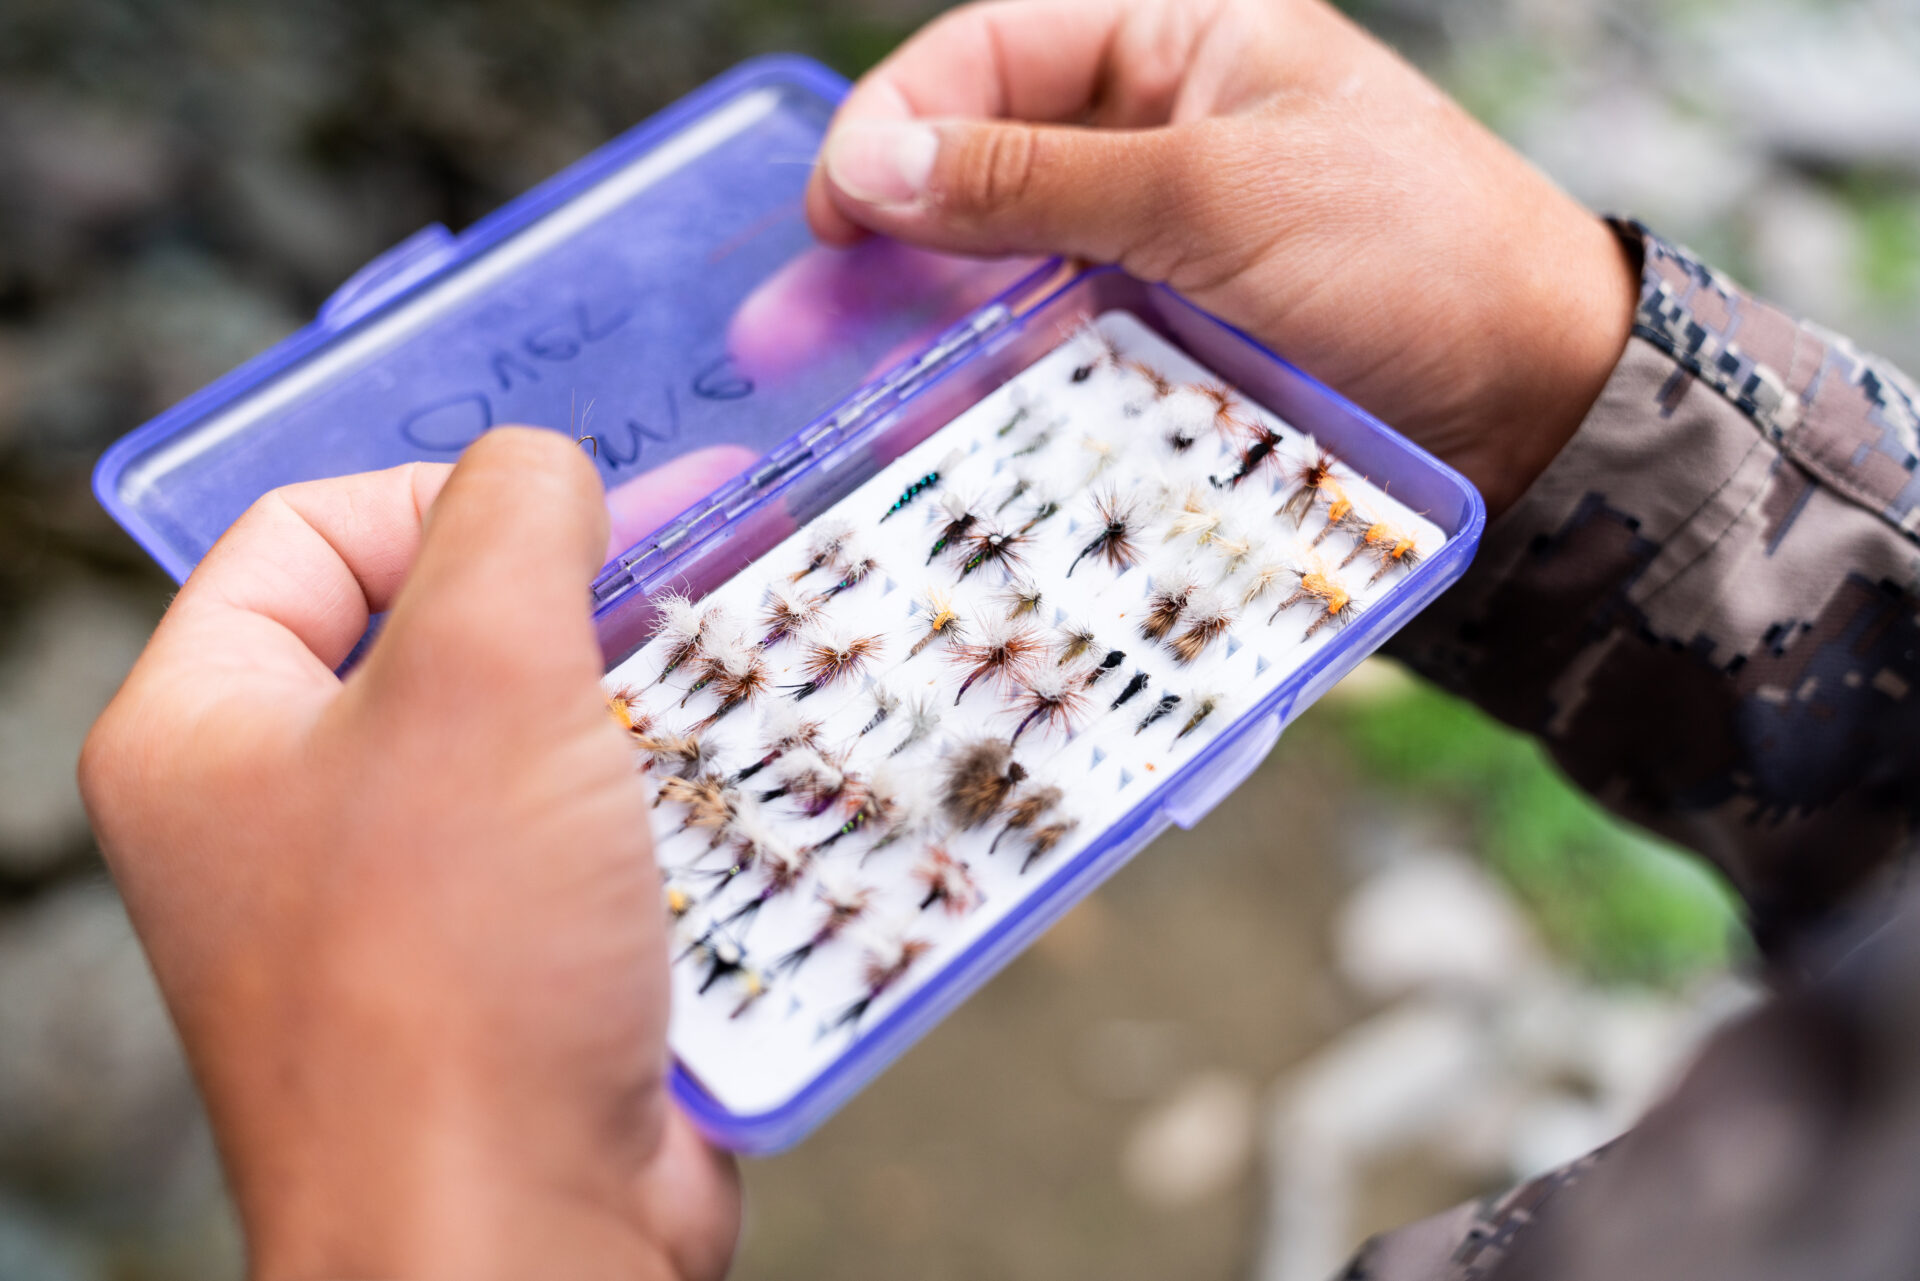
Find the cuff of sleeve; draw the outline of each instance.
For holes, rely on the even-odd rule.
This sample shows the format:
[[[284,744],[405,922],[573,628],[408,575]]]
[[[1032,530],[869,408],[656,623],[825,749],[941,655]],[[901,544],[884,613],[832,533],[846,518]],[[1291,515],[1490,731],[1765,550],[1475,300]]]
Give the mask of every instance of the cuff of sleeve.
[[[1615,221],[1615,230],[1642,252],[1642,289],[1631,340],[1605,388],[1574,437],[1515,505],[1488,529],[1475,565],[1459,584],[1397,637],[1388,651],[1522,730],[1553,735],[1594,638],[1622,628],[1673,639],[1712,663],[1737,665],[1792,604],[1777,585],[1767,593],[1727,592],[1746,556],[1770,555],[1817,490],[1912,541],[1920,531],[1920,420],[1911,390],[1898,373],[1744,292],[1686,252],[1635,223]]]

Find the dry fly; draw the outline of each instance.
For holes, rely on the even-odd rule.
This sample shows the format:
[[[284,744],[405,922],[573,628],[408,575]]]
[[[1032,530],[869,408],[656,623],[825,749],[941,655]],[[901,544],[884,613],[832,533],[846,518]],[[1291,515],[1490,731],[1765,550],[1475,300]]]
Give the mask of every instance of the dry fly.
[[[965,627],[949,595],[936,589],[931,589],[922,603],[926,619],[924,632],[908,650],[907,659],[911,660],[936,640],[944,637],[951,640],[964,634]]]
[[[702,956],[707,964],[707,972],[696,991],[703,995],[722,978],[740,973],[745,969],[746,954],[742,946],[715,926],[711,927],[698,938],[683,955],[692,954]]]
[[[1086,382],[1102,369],[1119,369],[1123,358],[1116,343],[1088,323],[1080,329],[1075,339],[1084,351],[1083,359],[1075,365],[1070,374],[1070,382],[1077,384]]]
[[[1151,710],[1139,722],[1135,731],[1136,736],[1171,713],[1183,701],[1179,695],[1169,693],[1162,696]]]
[[[662,781],[654,802],[655,806],[670,802],[684,806],[685,815],[678,831],[696,829],[720,833],[732,822],[738,811],[738,796],[724,779],[711,775],[703,775],[693,779],[669,778]]]
[[[767,709],[763,719],[763,756],[736,774],[733,780],[736,784],[748,780],[792,749],[816,746],[821,728],[819,722],[806,719],[796,707],[790,704],[777,703]]]
[[[1089,433],[1082,436],[1079,442],[1080,448],[1090,456],[1091,464],[1084,477],[1082,484],[1090,484],[1104,473],[1118,460],[1119,445],[1112,439],[1104,436],[1097,436]]]
[[[1210,693],[1198,696],[1194,703],[1193,709],[1187,720],[1175,737],[1176,743],[1199,728],[1219,707],[1223,700],[1219,695]]]
[[[998,812],[1012,790],[1028,776],[1025,768],[1012,758],[1012,746],[1005,741],[988,739],[968,744],[957,752],[948,769],[942,801],[944,812],[961,829],[971,829],[985,824]]]
[[[1025,691],[1016,702],[1013,710],[1024,714],[1008,741],[1014,744],[1029,727],[1039,724],[1043,730],[1057,730],[1069,736],[1085,709],[1088,698],[1083,687],[1071,677],[1056,668],[1039,672],[1031,678]]]
[[[1173,383],[1151,365],[1137,359],[1126,359],[1121,362],[1123,370],[1141,385],[1137,394],[1129,395],[1121,410],[1126,417],[1139,417],[1153,404],[1167,398],[1174,389]]]
[[[857,547],[850,541],[843,545],[841,556],[835,561],[835,567],[841,575],[840,579],[823,592],[820,599],[823,604],[834,597],[863,583],[880,567],[876,557]]]
[[[1412,569],[1421,559],[1413,536],[1383,522],[1376,522],[1367,526],[1359,535],[1354,547],[1340,564],[1341,569],[1363,554],[1375,561],[1376,569],[1369,581],[1369,586],[1394,569]]]
[[[808,849],[797,849],[781,840],[769,828],[759,827],[749,835],[756,849],[755,866],[761,874],[762,884],[759,892],[726,917],[723,924],[754,916],[769,901],[792,890],[805,876],[810,866],[812,854]]]
[[[763,803],[791,796],[809,818],[823,813],[842,795],[848,783],[848,776],[841,764],[814,749],[798,749],[781,758],[776,772],[781,785],[762,794],[759,798]]]
[[[1215,406],[1205,392],[1195,385],[1181,385],[1165,397],[1160,406],[1160,418],[1165,427],[1161,438],[1174,453],[1181,454],[1189,450],[1214,423]]]
[[[1242,448],[1237,469],[1223,481],[1216,477],[1210,479],[1216,488],[1235,488],[1249,476],[1266,467],[1274,465],[1281,456],[1277,451],[1283,436],[1262,423],[1255,423],[1248,428],[1249,440]]]
[[[1024,550],[1028,540],[1026,535],[997,530],[989,530],[969,536],[968,545],[969,553],[963,564],[959,577],[963,579],[982,566],[990,564],[1001,566],[1008,574],[1016,572],[1024,565]]]
[[[801,672],[807,677],[804,682],[782,688],[792,692],[796,701],[804,699],[846,677],[863,669],[882,649],[884,639],[880,636],[850,637],[843,634],[815,634],[805,645]]]
[[[1097,643],[1097,638],[1091,627],[1082,623],[1073,623],[1060,630],[1059,655],[1055,666],[1065,666],[1075,663],[1093,651]]]
[[[906,705],[906,731],[899,742],[888,754],[889,758],[897,756],[926,739],[937,727],[941,718],[940,709],[932,698],[924,695],[915,698]]]
[[[871,908],[874,891],[823,867],[816,890],[816,898],[825,908],[824,915],[806,940],[780,957],[774,964],[774,970],[796,971],[816,950],[837,938],[850,926],[862,918]]]
[[[1139,554],[1134,540],[1137,533],[1138,506],[1130,499],[1122,499],[1115,490],[1109,489],[1094,496],[1093,503],[1099,533],[1083,547],[1070,566],[1066,576],[1070,578],[1080,561],[1091,555],[1104,560],[1117,573],[1125,571],[1137,562]]]
[[[982,894],[966,862],[955,858],[942,848],[935,847],[928,850],[925,859],[913,870],[916,878],[926,890],[919,906],[923,912],[938,902],[949,915],[962,915],[976,907],[982,901]]]
[[[1048,785],[1030,788],[1019,793],[1008,806],[1006,822],[989,847],[989,855],[995,852],[1002,839],[1012,832],[1028,830],[1061,802],[1063,794],[1060,788]]]
[[[1053,851],[1077,826],[1077,821],[1069,819],[1052,822],[1034,830],[1027,840],[1027,853],[1020,870],[1023,875],[1033,864]]]
[[[973,509],[973,503],[958,494],[947,492],[942,495],[940,501],[946,520],[926,559],[926,564],[930,566],[942,553],[965,537],[978,521],[979,517]]]
[[[1012,415],[995,431],[996,438],[1005,438],[1034,412],[1035,408],[1044,406],[1044,398],[1038,396],[1023,384],[1016,384],[1008,396],[1013,409]]]
[[[762,616],[762,625],[768,630],[758,645],[763,649],[771,647],[817,622],[820,618],[825,598],[801,591],[786,583],[774,583],[769,586],[767,603]]]
[[[684,595],[670,592],[664,594],[658,602],[659,613],[652,632],[652,639],[665,641],[666,649],[662,657],[662,668],[653,684],[659,684],[686,662],[701,652],[704,640],[718,621],[719,607],[710,607],[703,611]]]
[[[708,730],[737,708],[750,704],[770,687],[771,677],[765,660],[750,650],[737,660],[726,663],[714,684],[718,701],[714,710],[692,727],[698,731]]]
[[[1141,634],[1145,639],[1157,642],[1166,638],[1181,621],[1198,586],[1191,579],[1181,576],[1172,576],[1153,591],[1148,600],[1148,610],[1140,625]]]
[[[1212,540],[1226,518],[1223,509],[1209,505],[1200,490],[1190,490],[1183,498],[1180,509],[1170,519],[1164,541],[1170,541],[1183,537],[1192,537],[1198,545],[1205,546]]]
[[[1292,594],[1278,604],[1268,622],[1276,621],[1279,614],[1297,604],[1308,603],[1316,607],[1316,616],[1304,633],[1303,639],[1309,639],[1324,626],[1343,627],[1359,614],[1359,607],[1350,593],[1334,575],[1319,567],[1303,571],[1294,571],[1296,586]]]
[[[1316,547],[1337,529],[1364,529],[1369,522],[1357,510],[1353,502],[1342,487],[1330,483],[1321,493],[1326,507],[1326,522],[1311,541],[1311,545]]]
[[[900,696],[885,684],[876,682],[868,691],[875,709],[871,717],[859,731],[857,737],[863,737],[879,727],[900,706]]]
[[[995,598],[1005,608],[1007,618],[1011,620],[1038,615],[1043,601],[1043,592],[1029,580],[1013,579]]]
[[[1191,664],[1208,648],[1227,633],[1234,618],[1225,603],[1212,593],[1196,593],[1185,613],[1186,627],[1168,643],[1180,664]]]
[[[1028,517],[1015,533],[1023,536],[1029,534],[1038,526],[1058,514],[1061,509],[1061,503],[1047,490],[1041,490],[1036,494]]]
[[[648,735],[653,725],[653,718],[639,706],[640,692],[632,686],[625,686],[607,695],[607,705],[609,714],[614,723],[632,738],[639,739]]]
[[[816,528],[807,545],[808,564],[790,576],[789,581],[796,583],[820,568],[838,560],[846,543],[854,535],[851,526],[843,521],[824,522]]]
[[[864,781],[849,787],[848,818],[837,830],[817,843],[813,848],[817,853],[830,848],[838,841],[867,827],[882,830],[889,824],[900,803],[901,791],[896,781],[883,764]]]
[[[903,978],[917,961],[933,948],[930,941],[890,934],[873,938],[868,944],[862,960],[862,976],[865,988],[864,994],[821,1028],[820,1036],[841,1026],[857,1027],[860,1020],[880,997]]]
[[[1291,581],[1293,571],[1283,563],[1268,561],[1256,566],[1250,573],[1241,594],[1241,603],[1243,607],[1251,605],[1267,596],[1278,585]]]
[[[1328,451],[1321,449],[1309,460],[1295,465],[1288,474],[1289,489],[1287,498],[1275,514],[1292,517],[1296,526],[1303,525],[1311,509],[1330,489],[1338,487],[1334,475],[1337,459]]]
[[[979,642],[956,644],[950,647],[949,659],[969,670],[954,699],[956,706],[975,683],[985,678],[1009,691],[1022,683],[1033,664],[1045,653],[1046,643],[1036,632],[1011,620],[990,620]]]
[[[861,856],[862,865],[873,855],[901,841],[913,842],[927,838],[944,829],[944,822],[935,804],[923,791],[901,791],[884,829]]]
[[[649,765],[657,765],[664,771],[682,777],[694,776],[702,772],[711,756],[711,750],[702,737],[696,734],[682,735],[664,733],[636,738],[635,744],[650,755]]]

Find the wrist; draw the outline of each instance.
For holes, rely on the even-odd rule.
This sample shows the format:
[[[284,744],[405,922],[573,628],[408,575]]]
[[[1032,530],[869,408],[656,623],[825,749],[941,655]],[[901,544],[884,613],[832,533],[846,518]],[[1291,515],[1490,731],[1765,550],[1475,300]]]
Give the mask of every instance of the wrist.
[[[524,1064],[505,1063],[465,1021],[405,995],[432,984],[381,982],[365,966],[313,959],[306,968],[309,982],[279,985],[273,1002],[251,1000],[246,984],[225,987],[221,1007],[238,1016],[189,1038],[245,1234],[252,1281],[340,1281],[344,1278],[485,1281],[561,1275],[586,1281],[674,1276],[648,1203],[649,1171],[666,1151],[671,1110],[660,1074],[646,1076],[647,1088],[609,1096],[613,1110],[581,1111],[574,1102],[585,1091],[528,1089]]]
[[[1621,360],[1630,337],[1639,291],[1639,266],[1634,253],[1604,221],[1566,200],[1561,233],[1539,239],[1545,251],[1520,270],[1497,306],[1503,323],[1488,328],[1497,337],[1488,359],[1497,387],[1484,398],[1492,417],[1489,445],[1474,478],[1482,490],[1491,520],[1518,500],[1579,430]]]
[[[524,1141],[506,1143],[427,1104],[396,1115],[373,1106],[322,1122],[315,1133],[296,1122],[240,1146],[229,1161],[247,1242],[252,1281],[386,1281],[512,1281],[551,1275],[588,1281],[675,1277],[669,1258],[649,1233],[639,1193],[644,1174],[580,1159],[582,1154],[541,1151]]]

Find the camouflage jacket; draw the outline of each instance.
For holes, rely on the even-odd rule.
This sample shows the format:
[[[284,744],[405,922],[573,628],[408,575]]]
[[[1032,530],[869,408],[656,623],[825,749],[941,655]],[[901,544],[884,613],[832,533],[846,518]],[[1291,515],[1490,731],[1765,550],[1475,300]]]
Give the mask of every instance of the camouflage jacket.
[[[1736,886],[1781,999],[1714,1043],[1671,1100],[1609,1148],[1513,1192],[1367,1243],[1347,1275],[1389,1281],[1498,1277],[1908,1276],[1920,1271],[1920,1179],[1920,1128],[1920,1072],[1891,1070],[1920,1057],[1920,908],[1898,892],[1920,810],[1920,583],[1920,419],[1914,387],[1898,372],[1760,300],[1636,224],[1617,228],[1644,256],[1641,295],[1630,345],[1580,431],[1519,503],[1492,526],[1471,574],[1394,642],[1397,654],[1425,674],[1542,741],[1570,777],[1615,811],[1710,858]]]

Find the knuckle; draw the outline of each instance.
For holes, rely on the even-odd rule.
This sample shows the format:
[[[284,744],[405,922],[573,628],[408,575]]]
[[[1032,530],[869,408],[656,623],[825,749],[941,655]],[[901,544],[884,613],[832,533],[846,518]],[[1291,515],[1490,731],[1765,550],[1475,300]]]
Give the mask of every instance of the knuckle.
[[[975,210],[988,211],[1018,204],[1027,196],[1033,184],[1037,149],[1034,131],[1017,125],[982,129],[964,152],[959,187],[964,203]]]
[[[134,749],[131,739],[134,723],[121,713],[121,699],[115,699],[95,722],[84,739],[76,767],[76,776],[83,806],[97,821],[128,788],[131,772],[129,765]]]

